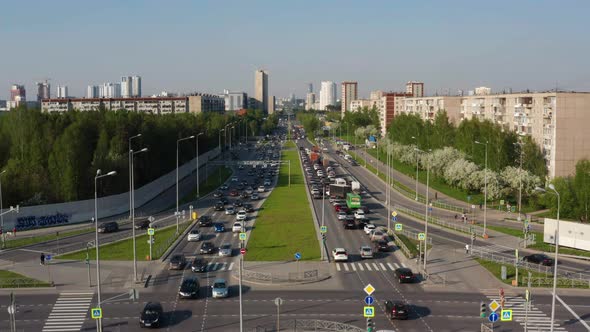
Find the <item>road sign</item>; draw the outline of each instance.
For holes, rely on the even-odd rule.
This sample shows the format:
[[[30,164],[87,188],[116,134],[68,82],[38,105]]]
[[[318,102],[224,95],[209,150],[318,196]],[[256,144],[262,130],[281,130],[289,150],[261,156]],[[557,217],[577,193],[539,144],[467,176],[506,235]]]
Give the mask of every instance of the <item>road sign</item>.
[[[395,217],[392,217],[392,219],[395,223],[397,220],[397,216],[393,216]]]
[[[14,315],[15,313],[15,305],[9,305],[7,308],[7,310],[10,315]]]
[[[527,289],[525,293],[525,298],[527,302],[530,302],[531,298],[531,295],[530,290]]]
[[[155,233],[155,229],[153,228],[148,228],[147,233],[148,235],[153,236]]]
[[[93,308],[92,307],[91,312],[92,319],[101,319],[102,317],[102,309],[100,308]]]
[[[151,222],[155,221],[155,218],[153,216],[149,216],[151,217],[148,217],[148,220],[151,224]]]
[[[240,250],[240,254],[245,255],[247,250],[245,249],[247,248],[241,248]]]
[[[363,288],[365,289],[363,289],[368,296],[371,296],[372,294],[375,290],[375,288],[370,284],[368,284],[368,285]]]
[[[490,308],[492,312],[494,312],[500,307],[499,303],[495,300],[494,300],[489,304],[489,308]]]
[[[491,323],[496,322],[499,318],[498,314],[494,312],[492,312],[489,316],[488,318]]]
[[[50,261],[52,258],[52,256],[50,255],[46,255],[45,257],[45,261]]]
[[[428,209],[430,212],[434,209],[432,207],[428,207]]]
[[[500,200],[500,205],[504,205],[504,200]]]
[[[425,238],[425,233],[419,233],[418,236],[418,240],[423,241],[424,241],[426,237]]]
[[[147,243],[150,244],[154,244],[155,242],[156,241],[152,238],[151,238],[147,240]]]
[[[372,306],[364,306],[364,317],[369,318],[373,318],[375,315],[374,307]]]
[[[374,298],[372,296],[369,296],[365,297],[364,301],[366,305],[371,306],[374,302]]]
[[[285,302],[282,299],[277,297],[278,298],[275,298],[274,302],[276,306],[280,306]]]
[[[501,311],[501,321],[512,321],[512,310],[510,309],[506,309]]]
[[[294,256],[296,260],[300,260],[301,259],[301,255],[298,251]]]
[[[242,233],[239,233],[239,240],[244,241],[246,240],[247,236],[248,235],[244,232],[240,232]]]
[[[327,233],[327,226],[321,226],[320,230],[322,234],[323,233]]]
[[[395,226],[395,230],[398,231],[402,231],[402,227],[403,227],[401,223],[396,223]]]
[[[393,217],[396,217],[397,216],[397,212],[395,211],[393,211],[392,214]]]

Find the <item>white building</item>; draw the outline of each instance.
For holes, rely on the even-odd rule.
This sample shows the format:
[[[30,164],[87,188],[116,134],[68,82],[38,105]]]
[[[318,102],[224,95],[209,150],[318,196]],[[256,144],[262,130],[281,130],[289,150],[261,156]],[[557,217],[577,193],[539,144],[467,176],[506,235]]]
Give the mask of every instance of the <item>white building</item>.
[[[218,95],[225,100],[225,111],[236,111],[248,108],[248,95],[244,92],[231,92],[228,90],[224,90],[223,94]]]
[[[141,97],[142,95],[142,86],[141,77],[136,75],[131,77],[131,96],[134,97]]]
[[[89,85],[87,88],[86,98],[99,98],[100,94],[99,93],[100,91],[99,86],[95,85]]]
[[[305,110],[309,110],[314,109],[314,105],[316,102],[316,97],[315,93],[311,92],[308,92],[306,96],[306,99]]]
[[[490,95],[491,93],[491,88],[485,87],[478,87],[476,88],[475,89],[475,95]]]
[[[58,85],[57,88],[57,92],[56,90],[57,96],[55,97],[60,98],[67,98],[68,96],[68,87],[64,85]]]
[[[127,98],[131,97],[132,89],[132,77],[130,76],[124,76],[122,77],[121,78],[121,95],[123,98]]]
[[[107,83],[103,83],[99,90],[99,97],[102,98],[120,98],[121,96],[121,84],[119,83],[113,83],[109,82]]]
[[[324,111],[328,105],[336,105],[337,95],[336,84],[331,81],[322,81],[321,84],[320,94],[319,109]]]

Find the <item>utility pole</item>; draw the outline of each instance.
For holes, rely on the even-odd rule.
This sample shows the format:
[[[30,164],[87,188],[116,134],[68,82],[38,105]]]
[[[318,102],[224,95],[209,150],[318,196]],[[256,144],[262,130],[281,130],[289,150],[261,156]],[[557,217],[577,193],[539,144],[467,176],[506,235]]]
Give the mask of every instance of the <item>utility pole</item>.
[[[488,161],[488,143],[489,143],[486,139],[485,143],[482,143],[478,141],[475,141],[476,144],[484,145],[485,147],[485,161],[484,180],[484,220],[483,235],[485,239],[487,235],[487,183]]]
[[[138,151],[130,150],[131,158],[131,190],[132,204],[131,209],[132,213],[132,227],[133,263],[133,279],[136,284],[138,282],[137,277],[137,267],[136,248],[135,215],[135,211],[134,190],[135,186],[134,177],[134,159],[135,155],[143,152],[147,152],[149,148],[144,148]]]

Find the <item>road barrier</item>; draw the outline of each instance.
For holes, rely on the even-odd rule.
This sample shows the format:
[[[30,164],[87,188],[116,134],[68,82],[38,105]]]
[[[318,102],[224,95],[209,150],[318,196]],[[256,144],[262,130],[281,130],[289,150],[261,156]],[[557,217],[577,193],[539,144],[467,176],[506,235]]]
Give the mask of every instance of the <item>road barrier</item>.
[[[174,233],[166,239],[159,239],[155,240],[154,258],[160,258],[172,244],[184,231],[188,227],[192,221],[190,218],[182,218],[179,224],[179,233]],[[170,227],[175,227],[173,226],[167,226]]]
[[[332,331],[355,332],[363,332],[367,330],[355,326],[337,322],[323,320],[309,319],[280,319],[280,331],[291,331]],[[266,325],[260,325],[253,328],[246,328],[245,331],[250,332],[273,332],[277,331],[276,323],[270,323]]]
[[[466,225],[456,222],[452,222],[446,221],[440,218],[429,215],[428,220],[429,223],[438,225],[442,227],[450,229],[467,234],[475,233],[476,237],[483,237],[483,228],[475,225]],[[394,203],[393,208],[397,211],[421,220],[425,220],[424,214],[412,210],[404,207]]]

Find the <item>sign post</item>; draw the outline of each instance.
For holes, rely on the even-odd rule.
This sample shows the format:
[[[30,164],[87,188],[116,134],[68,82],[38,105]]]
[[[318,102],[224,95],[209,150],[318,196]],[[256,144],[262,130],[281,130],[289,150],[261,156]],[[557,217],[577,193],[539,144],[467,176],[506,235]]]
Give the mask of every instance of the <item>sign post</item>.
[[[301,258],[302,257],[300,252],[296,252],[294,256],[297,262],[296,265],[297,263],[297,274],[299,278],[300,275],[300,271],[299,262]]]
[[[284,301],[280,298],[276,297],[278,298],[275,298],[274,302],[277,308],[277,331],[280,331],[280,307],[283,303]]]
[[[149,258],[150,262],[153,258],[152,253],[152,247],[154,240],[153,242],[153,237],[155,233],[155,229],[153,228],[148,228],[147,232],[149,236]]]

